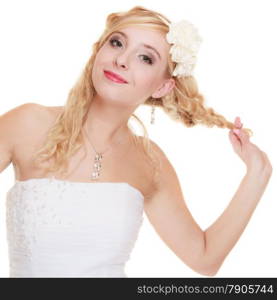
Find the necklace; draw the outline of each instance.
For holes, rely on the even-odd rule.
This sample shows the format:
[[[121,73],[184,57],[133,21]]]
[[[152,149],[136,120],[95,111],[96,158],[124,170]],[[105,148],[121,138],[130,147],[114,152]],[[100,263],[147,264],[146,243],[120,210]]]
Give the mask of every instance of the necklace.
[[[84,129],[85,134],[87,138],[95,153],[93,168],[93,171],[91,175],[91,180],[95,180],[99,179],[100,175],[100,171],[102,170],[102,166],[101,162],[103,159],[103,154],[107,152],[111,149],[112,145],[112,143],[110,147],[106,148],[106,150],[100,153],[101,152],[96,151],[88,136],[87,129],[86,130],[87,124],[85,124]],[[123,137],[122,139],[114,145],[119,144],[123,141]]]

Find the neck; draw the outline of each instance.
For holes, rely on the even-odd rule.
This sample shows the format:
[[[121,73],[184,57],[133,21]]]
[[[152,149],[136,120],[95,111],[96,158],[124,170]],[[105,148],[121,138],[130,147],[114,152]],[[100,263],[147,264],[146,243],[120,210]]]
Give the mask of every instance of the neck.
[[[102,101],[95,97],[92,101],[89,109],[86,121],[84,125],[87,135],[87,137],[92,144],[99,152],[104,149],[108,146],[120,142],[121,139],[125,140],[130,133],[127,124],[130,112],[126,112],[122,106],[108,104]]]

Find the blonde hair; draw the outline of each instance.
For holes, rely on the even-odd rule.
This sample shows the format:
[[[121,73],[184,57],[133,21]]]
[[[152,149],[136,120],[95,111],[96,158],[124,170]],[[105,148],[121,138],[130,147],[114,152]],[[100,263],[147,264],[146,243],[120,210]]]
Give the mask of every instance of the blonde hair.
[[[35,153],[35,163],[41,163],[46,160],[51,162],[45,171],[65,173],[68,167],[68,159],[79,150],[83,143],[82,127],[86,120],[89,107],[92,100],[96,92],[92,82],[91,75],[96,55],[102,46],[113,32],[132,25],[141,26],[159,31],[164,34],[168,33],[170,21],[163,15],[155,11],[140,6],[136,6],[129,10],[124,12],[118,12],[109,14],[106,20],[106,27],[98,41],[93,44],[91,57],[90,57],[77,81],[70,91],[65,105],[62,112],[58,117],[55,123],[49,131],[45,142],[41,149]],[[222,128],[234,129],[234,124],[215,112],[212,108],[205,107],[204,101],[204,97],[199,93],[196,81],[193,76],[180,78],[174,77],[175,81],[175,86],[166,96],[159,98],[153,98],[150,96],[143,104],[149,106],[154,105],[163,109],[171,119],[183,123],[186,127],[191,127],[197,124],[202,124],[209,127],[216,126]],[[154,174],[157,175],[157,164],[154,162],[159,162],[154,155],[154,151],[150,144],[147,131],[142,121],[134,114],[130,115],[140,124],[143,129],[143,138],[133,135],[135,143],[142,143],[143,148],[155,170]],[[168,66],[167,73],[171,75],[176,65],[168,54]],[[244,130],[252,135],[251,129],[244,129]]]

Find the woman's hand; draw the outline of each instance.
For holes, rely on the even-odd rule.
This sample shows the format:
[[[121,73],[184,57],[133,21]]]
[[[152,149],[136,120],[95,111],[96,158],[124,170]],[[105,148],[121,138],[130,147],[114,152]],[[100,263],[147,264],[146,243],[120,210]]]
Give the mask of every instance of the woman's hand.
[[[240,118],[236,116],[235,123],[234,122],[236,129],[230,130],[229,135],[230,140],[234,150],[243,161],[245,164],[248,170],[265,171],[271,174],[272,170],[271,164],[265,152],[264,152],[251,142],[250,143],[250,138],[247,132],[242,128],[243,124],[240,122]]]

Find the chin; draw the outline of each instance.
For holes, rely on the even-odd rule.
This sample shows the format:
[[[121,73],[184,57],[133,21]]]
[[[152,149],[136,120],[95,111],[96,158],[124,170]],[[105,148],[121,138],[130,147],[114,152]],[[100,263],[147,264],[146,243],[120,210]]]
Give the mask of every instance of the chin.
[[[110,102],[121,102],[122,104],[122,99],[126,98],[127,93],[130,99],[130,93],[129,93],[125,90],[122,89],[128,85],[126,84],[118,84],[114,82],[110,81],[102,74],[97,74],[95,78],[97,78],[97,80],[92,79],[93,85],[96,91],[96,93],[100,98],[105,99]],[[118,100],[121,99],[121,101]]]
[[[114,103],[121,103],[121,104],[125,102],[124,99],[126,97],[126,93],[115,93],[113,89],[110,89],[108,92],[106,87],[106,89],[96,89],[95,87],[96,91],[96,92],[99,98],[105,100],[105,102]]]

